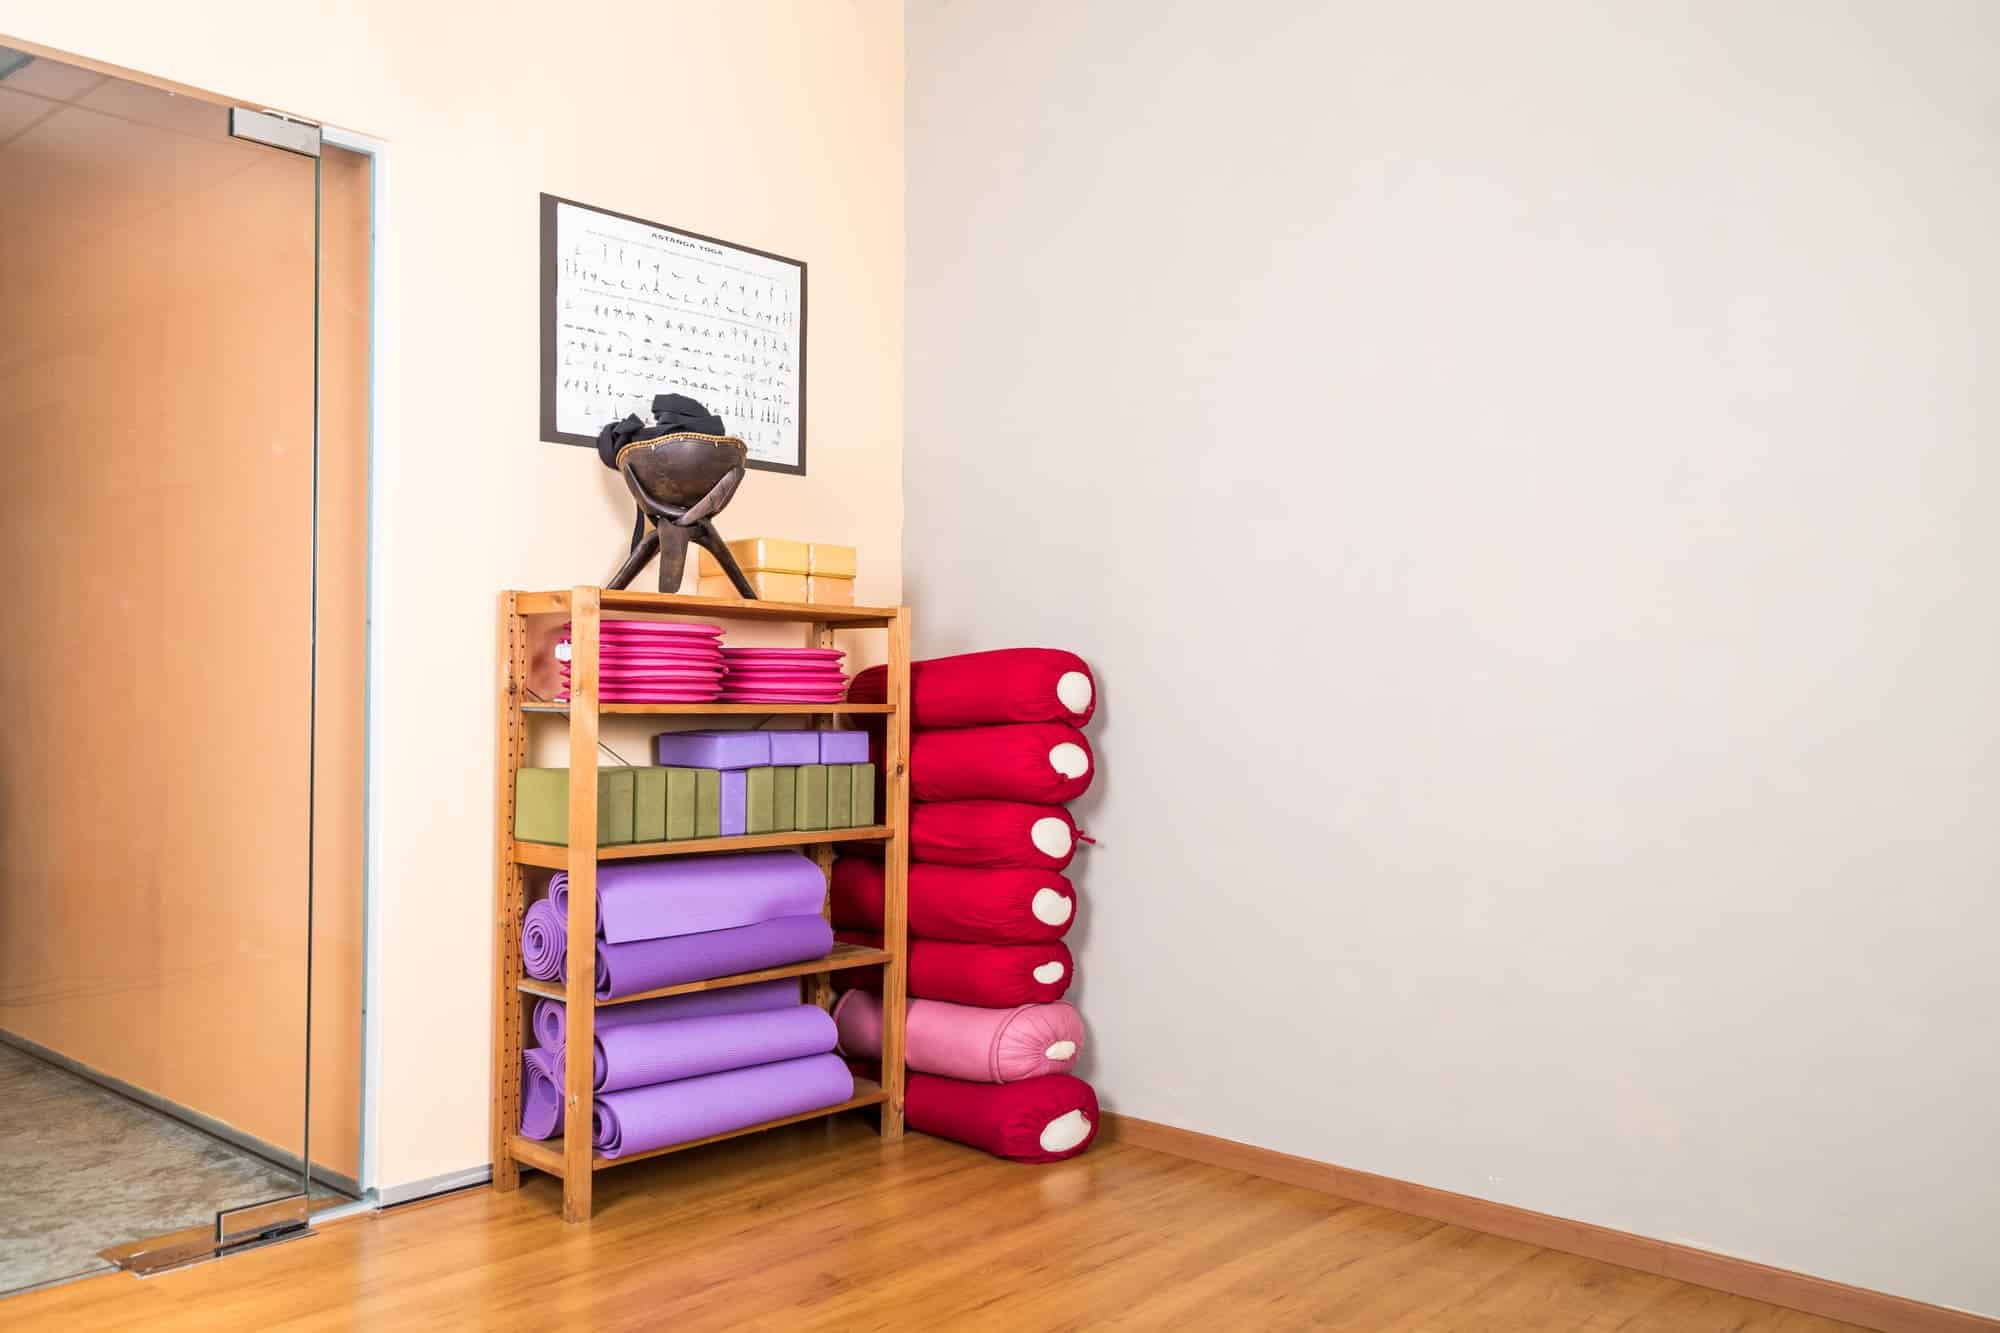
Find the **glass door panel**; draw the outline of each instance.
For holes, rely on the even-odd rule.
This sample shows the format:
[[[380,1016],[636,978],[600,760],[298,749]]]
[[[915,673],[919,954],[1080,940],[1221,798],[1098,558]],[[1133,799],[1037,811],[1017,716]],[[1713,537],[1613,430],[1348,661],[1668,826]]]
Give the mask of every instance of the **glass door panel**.
[[[37,1177],[68,1197],[70,1252],[53,1245],[41,1267],[98,1267],[92,1249],[206,1224],[219,1213],[302,1193],[307,1152],[312,674],[318,160],[231,137],[229,108],[48,59],[0,57],[0,560],[12,575],[0,685],[11,715],[0,731],[0,1035],[38,1087]],[[0,1169],[0,1237],[34,1229],[34,1205]],[[0,1268],[0,1290],[23,1276]]]

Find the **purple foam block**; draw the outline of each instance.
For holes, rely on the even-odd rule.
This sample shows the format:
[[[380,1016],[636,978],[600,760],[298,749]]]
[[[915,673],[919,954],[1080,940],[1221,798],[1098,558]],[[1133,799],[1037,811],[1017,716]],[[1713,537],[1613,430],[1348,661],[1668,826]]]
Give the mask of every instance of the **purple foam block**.
[[[790,766],[820,763],[820,733],[810,730],[791,730],[769,732],[772,755],[770,763],[777,766]]]
[[[524,1137],[538,1140],[550,1138],[562,1131],[564,1100],[560,1058],[550,1052],[536,1047],[523,1052],[520,1131]]]
[[[747,830],[747,771],[739,769],[721,771],[720,776],[720,812],[719,835],[724,836],[743,835]]]
[[[598,935],[614,944],[732,928],[784,916],[805,915],[821,911],[826,889],[824,874],[814,862],[798,851],[779,850],[711,856],[603,863],[598,868]],[[741,832],[748,778],[741,773],[723,772],[723,833]],[[550,879],[549,900],[566,923],[568,906],[568,875],[559,871]],[[737,828],[730,827],[730,777],[738,778]]]
[[[600,942],[597,947],[596,992],[599,998],[614,998],[653,989],[823,957],[830,952],[833,941],[831,927],[818,914],[778,918],[736,928],[625,943]]]
[[[795,1003],[785,1009],[673,1020],[613,1028],[595,1040],[594,1090],[610,1092],[833,1051],[838,1033],[829,1014],[815,1005]]]
[[[599,1152],[614,1158],[657,1149],[837,1104],[853,1097],[853,1078],[844,1062],[836,1055],[823,1054],[603,1094],[593,1101],[593,1143]]]
[[[799,1003],[799,982],[782,978],[765,982],[602,1007],[595,1012],[595,1032],[602,1033],[612,1028],[673,1020],[789,1008]],[[558,1052],[565,1050],[566,1012],[563,1001],[544,998],[536,1001],[531,1022],[536,1041],[545,1051]]]
[[[819,757],[817,762],[826,764],[845,763],[864,763],[869,761],[869,736],[864,730],[830,730],[819,733]]]
[[[761,730],[664,732],[656,735],[656,753],[659,764],[670,766],[725,770],[732,770],[771,764],[769,733]]]

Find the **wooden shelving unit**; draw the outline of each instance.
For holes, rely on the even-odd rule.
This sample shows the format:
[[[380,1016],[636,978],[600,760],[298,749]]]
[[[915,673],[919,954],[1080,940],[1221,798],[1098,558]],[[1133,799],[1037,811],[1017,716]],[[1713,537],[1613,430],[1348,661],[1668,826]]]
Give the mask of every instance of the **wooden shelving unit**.
[[[687,597],[583,587],[564,591],[502,593],[500,612],[494,1017],[491,1151],[494,1188],[517,1189],[523,1166],[563,1179],[563,1218],[573,1222],[590,1218],[593,1172],[771,1128],[862,1107],[879,1106],[881,1136],[895,1140],[903,1132],[903,1018],[906,998],[910,624],[907,608],[847,607]],[[797,976],[806,1002],[830,1005],[833,973],[860,967],[881,967],[884,1016],[882,1082],[857,1079],[854,1097],[836,1105],[649,1152],[608,1159],[592,1153],[591,1116],[596,1008],[646,999]],[[836,945],[828,957],[604,1000],[593,995],[597,866],[603,860],[798,847],[830,874],[836,843],[881,841],[887,877],[882,948]],[[599,717],[614,714],[677,716],[807,716],[822,724],[850,716],[882,716],[886,723],[884,823],[870,827],[598,847],[596,840]],[[601,621],[614,619],[685,619],[803,624],[806,646],[831,647],[835,629],[881,629],[887,636],[888,699],[882,704],[603,704],[597,697]],[[570,757],[569,840],[565,846],[517,841],[513,838],[515,777],[526,758],[528,717],[566,719]],[[541,997],[566,1004],[565,1123],[562,1139],[536,1142],[519,1136],[521,1061],[528,1006]],[[524,976],[519,934],[530,888],[529,869],[566,870],[569,884],[567,982],[559,985]],[[549,703],[528,697],[530,617],[559,616],[572,622],[571,702]]]

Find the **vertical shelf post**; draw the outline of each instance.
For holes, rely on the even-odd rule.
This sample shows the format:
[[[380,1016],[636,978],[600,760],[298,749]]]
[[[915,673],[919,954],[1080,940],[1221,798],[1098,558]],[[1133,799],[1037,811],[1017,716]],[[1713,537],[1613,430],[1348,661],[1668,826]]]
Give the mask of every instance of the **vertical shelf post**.
[[[521,998],[513,988],[522,971],[520,952],[523,874],[517,861],[513,835],[516,775],[525,757],[525,725],[521,706],[526,680],[525,630],[515,592],[502,593],[500,612],[496,780],[498,820],[495,903],[494,976],[495,995],[492,1052],[493,1095],[490,1134],[491,1176],[495,1191],[506,1192],[518,1188],[521,1170],[508,1145],[519,1121],[520,1073],[523,1050]]]
[[[910,676],[911,635],[908,608],[899,606],[888,628],[887,659],[887,697],[896,706],[886,717],[883,763],[885,803],[883,818],[892,831],[885,852],[884,948],[893,956],[883,975],[883,1027],[881,1077],[886,1099],[881,1107],[880,1134],[886,1140],[900,1139],[903,1135],[905,1074],[904,1055],[908,959],[907,908],[909,853],[909,812],[908,771],[912,722]]]
[[[815,862],[827,884],[827,892],[822,901],[822,915],[832,923],[831,878],[835,856],[834,845],[830,843],[819,843],[802,850]],[[822,973],[802,979],[804,1001],[830,1011],[833,1004],[833,983],[830,975]],[[812,622],[807,625],[805,643],[808,648],[831,648],[835,646],[833,626],[824,622]],[[823,729],[829,719],[837,725],[846,720],[837,715],[831,719],[809,718],[806,725],[816,730]]]
[[[596,892],[598,822],[599,660],[602,589],[579,586],[571,593],[571,637],[569,743],[567,970],[565,1001],[564,1137],[563,1216],[569,1222],[588,1221],[592,1210],[592,1124],[593,1120]]]

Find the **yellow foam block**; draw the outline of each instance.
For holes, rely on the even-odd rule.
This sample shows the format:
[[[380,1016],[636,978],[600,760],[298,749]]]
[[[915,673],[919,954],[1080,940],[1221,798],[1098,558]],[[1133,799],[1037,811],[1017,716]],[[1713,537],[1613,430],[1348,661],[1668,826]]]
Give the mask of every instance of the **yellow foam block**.
[[[852,606],[855,600],[853,578],[816,575],[807,577],[806,601],[818,604]]]
[[[754,573],[760,571],[804,575],[810,572],[810,548],[806,542],[767,538],[751,538],[727,543],[728,549],[745,573]],[[722,574],[721,566],[706,549],[700,549],[700,576],[704,578]]]
[[[811,543],[808,549],[808,573],[812,575],[851,579],[857,575],[857,549],[851,546],[822,543]]]
[[[746,571],[746,576],[759,600],[801,603],[808,601],[808,577],[802,574]],[[740,596],[726,574],[703,574],[699,582],[698,592],[701,596],[736,599]]]

